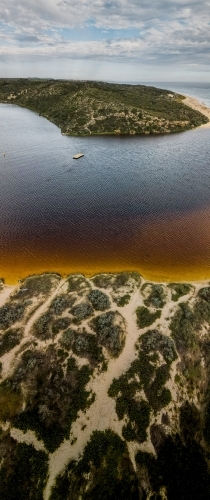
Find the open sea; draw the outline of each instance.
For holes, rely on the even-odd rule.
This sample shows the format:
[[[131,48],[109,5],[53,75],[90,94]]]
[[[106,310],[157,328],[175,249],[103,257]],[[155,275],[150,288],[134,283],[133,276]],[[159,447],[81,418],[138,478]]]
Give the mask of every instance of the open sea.
[[[60,129],[45,119],[27,110],[13,105],[0,104],[0,277],[4,277],[7,283],[13,283],[29,274],[46,271],[55,271],[63,273],[82,272],[89,275],[100,272],[116,272],[124,270],[136,270],[149,279],[158,281],[210,279],[210,129],[198,129],[177,134],[123,137],[67,137],[61,135]],[[151,85],[196,97],[210,107],[210,84],[152,83]],[[84,153],[84,157],[77,161],[71,158],[78,152]]]

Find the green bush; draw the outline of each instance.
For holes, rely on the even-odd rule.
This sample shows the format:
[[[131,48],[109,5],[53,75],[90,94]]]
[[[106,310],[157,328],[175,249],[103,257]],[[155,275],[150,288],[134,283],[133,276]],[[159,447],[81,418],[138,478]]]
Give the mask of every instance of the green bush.
[[[159,351],[162,355],[167,363],[171,363],[173,361],[177,358],[174,341],[169,337],[162,334],[157,330],[150,330],[141,336],[141,346],[145,353],[149,354],[150,353],[155,351]]]
[[[64,330],[70,325],[71,321],[70,318],[66,317],[62,317],[54,321],[52,325],[52,332],[55,336],[60,330]]]
[[[42,451],[36,451],[32,445],[28,445],[24,443],[19,443],[15,448],[8,462],[3,462],[0,473],[0,498],[3,500],[27,500],[31,499],[36,500],[43,500],[43,491],[46,483],[48,464],[47,454]]]
[[[0,356],[2,356],[7,352],[14,348],[15,346],[19,344],[23,336],[22,330],[20,329],[9,329],[5,334],[0,336]]]
[[[177,302],[180,297],[185,295],[189,293],[191,289],[191,285],[185,283],[181,283],[173,284],[174,283],[170,284],[170,286],[172,289],[172,300]]]
[[[145,305],[148,307],[152,306],[156,308],[161,308],[164,306],[165,302],[165,296],[164,291],[162,286],[160,285],[151,284],[150,286],[151,290],[148,297],[144,301]]]
[[[52,332],[50,326],[52,322],[52,315],[48,312],[43,315],[35,322],[33,327],[34,335],[42,340],[45,340],[50,338],[51,336],[52,338]]]
[[[25,304],[13,303],[11,304],[0,307],[0,329],[6,329],[12,325],[16,322],[21,320],[23,316],[25,308]]]
[[[102,311],[107,309],[110,308],[110,301],[107,295],[102,292],[103,291],[97,290],[91,290],[88,295],[88,298],[92,304],[95,310],[100,310]]]
[[[90,304],[86,302],[83,302],[73,308],[71,312],[75,316],[81,321],[89,317],[93,314],[93,309]]]
[[[125,343],[125,329],[124,320],[122,316],[117,312],[110,311],[94,318],[91,323],[93,328],[96,332],[98,338],[98,342],[107,349],[110,355],[115,357],[119,356],[119,355],[123,348]],[[116,324],[116,319],[118,320],[118,324]]]
[[[195,316],[193,312],[189,307],[188,303],[180,303],[178,308],[173,317],[170,325],[172,336],[175,341],[177,348],[179,352],[193,347],[195,340]]]
[[[68,328],[68,329],[64,331],[61,338],[59,342],[64,348],[69,349],[72,347],[74,340],[76,332],[76,331],[70,328]]]
[[[130,300],[131,296],[129,294],[125,294],[124,296],[116,298],[115,301],[117,305],[117,306],[122,307],[128,304]]]
[[[89,443],[86,445],[82,459],[77,462],[71,462],[63,475],[59,476],[53,489],[50,500],[78,500],[79,497],[85,500],[139,500],[138,485],[136,476],[130,461],[126,445],[115,433],[110,430],[104,432],[94,431],[91,436]]]
[[[86,364],[79,369],[72,357],[67,362],[67,372],[65,376],[54,350],[53,354],[51,358],[45,354],[34,379],[33,386],[31,382],[31,390],[33,395],[28,399],[25,410],[21,412],[18,416],[14,417],[13,425],[25,431],[31,429],[35,431],[38,438],[43,440],[46,447],[50,452],[54,452],[61,443],[65,437],[68,439],[71,425],[76,420],[79,409],[83,411],[88,407],[91,402],[89,399],[90,394],[85,388],[93,371]]]
[[[154,313],[150,312],[148,308],[143,306],[139,306],[136,310],[137,320],[137,324],[139,328],[143,328],[149,326],[155,322],[157,318],[160,318],[161,316],[161,312],[162,311],[158,310],[155,312]]]

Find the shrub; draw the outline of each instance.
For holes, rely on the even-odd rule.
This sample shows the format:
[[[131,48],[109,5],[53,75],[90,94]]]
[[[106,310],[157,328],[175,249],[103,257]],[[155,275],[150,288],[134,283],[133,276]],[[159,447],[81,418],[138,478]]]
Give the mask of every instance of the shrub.
[[[143,306],[139,306],[136,310],[137,320],[137,324],[139,328],[143,328],[152,324],[153,324],[156,319],[161,317],[161,312],[162,311],[158,310],[155,312],[154,313],[150,312],[148,308]]]
[[[92,304],[95,310],[100,310],[102,311],[108,309],[110,306],[110,302],[108,296],[101,291],[99,290],[91,290],[88,295],[88,298]]]
[[[33,326],[35,336],[36,336],[42,340],[45,340],[51,337],[52,335],[50,327],[50,325],[52,321],[52,315],[48,312],[43,315],[35,322],[34,327]]]
[[[13,303],[13,304],[6,305],[2,307],[0,307],[0,329],[6,329],[16,322],[23,318],[24,311],[25,307],[24,304]]]
[[[167,363],[171,363],[173,361],[177,358],[174,342],[170,337],[165,336],[162,334],[157,330],[150,330],[141,336],[141,341],[142,349],[148,354],[153,351],[158,351],[163,355],[164,359]]]
[[[199,297],[200,297],[207,302],[210,302],[210,287],[203,287],[205,288],[201,288],[198,293]]]
[[[191,285],[183,283],[173,284],[174,283],[170,284],[170,286],[172,289],[172,299],[173,301],[177,301],[180,297],[185,295],[189,293],[191,289]]]
[[[146,394],[148,398],[150,404],[156,412],[168,405],[171,401],[171,395],[170,390],[164,387],[165,383],[166,383],[170,376],[170,370],[168,365],[160,365],[162,366],[158,367],[154,381],[151,384],[146,390]]]
[[[99,344],[103,345],[107,349],[111,356],[117,357],[123,349],[125,342],[125,326],[123,318],[119,313],[111,311],[100,315],[95,318],[92,322],[93,329],[96,331],[98,339]]]
[[[151,291],[148,297],[144,301],[145,305],[149,307],[150,306],[152,306],[156,308],[161,308],[164,306],[165,302],[165,295],[163,289],[164,288],[160,285],[150,284]]]
[[[15,346],[19,344],[22,338],[23,334],[21,330],[19,329],[9,329],[4,335],[0,336],[0,356],[2,356],[7,352],[14,348]]]
[[[120,439],[115,433],[110,430],[104,432],[94,431],[91,436],[90,440],[86,446],[84,452],[82,459],[78,462],[71,462],[64,474],[57,478],[55,488],[54,486],[50,500],[71,499],[75,499],[81,498],[84,500],[112,500],[116,499],[125,500],[138,500],[139,498],[137,479],[128,455],[128,451],[125,442]]]
[[[93,314],[93,309],[89,303],[83,302],[73,308],[71,312],[75,316],[81,321],[89,317]]]
[[[103,359],[102,348],[98,346],[97,336],[90,334],[84,333],[82,334],[77,334],[75,335],[73,344],[72,348],[74,353],[79,356],[86,357],[90,359],[90,361],[98,363],[99,362],[103,361]]]
[[[129,294],[125,294],[125,295],[121,297],[117,297],[115,300],[115,301],[117,305],[117,306],[122,307],[125,305],[127,305],[129,303],[131,296]]]
[[[180,303],[172,319],[170,326],[172,332],[172,336],[175,341],[177,348],[179,352],[188,348],[193,347],[195,339],[195,318],[194,314],[189,307],[187,303]]]
[[[69,349],[72,347],[74,340],[76,331],[70,328],[65,331],[64,331],[62,336],[59,342],[64,348]]]
[[[66,317],[62,317],[64,318],[57,319],[52,325],[52,332],[53,334],[57,334],[60,330],[64,330],[69,326],[71,322],[70,318]]]
[[[3,421],[8,420],[21,411],[22,401],[22,397],[20,391],[15,391],[10,388],[6,383],[7,382],[2,382],[0,385],[0,420]]]
[[[61,315],[65,310],[73,304],[76,299],[74,298],[70,298],[67,296],[63,294],[56,297],[52,302],[50,306],[50,310],[55,314],[57,315]]]
[[[0,473],[0,498],[6,500],[15,500],[19,499],[23,500],[27,500],[31,499],[36,500],[43,500],[43,490],[46,483],[47,473],[47,463],[48,461],[46,453],[42,451],[36,451],[34,446],[23,443],[19,443],[14,447],[13,452],[9,459],[7,459],[8,463],[4,461]]]
[[[95,286],[99,288],[108,288],[112,282],[113,278],[113,275],[111,274],[98,274],[92,278],[92,280]]]
[[[83,275],[73,275],[68,278],[68,292],[78,292],[78,293],[87,288],[90,288],[90,285]]]

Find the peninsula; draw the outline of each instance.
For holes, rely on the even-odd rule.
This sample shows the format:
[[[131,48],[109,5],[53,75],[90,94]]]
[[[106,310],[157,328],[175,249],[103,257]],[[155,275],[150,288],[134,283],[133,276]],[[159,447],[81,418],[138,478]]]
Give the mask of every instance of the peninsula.
[[[191,103],[183,96],[168,90],[142,85],[115,84],[102,82],[89,81],[30,79],[0,79],[0,103],[11,103],[27,108],[46,118],[61,129],[62,134],[81,136],[95,134],[156,134],[185,131],[209,123],[209,115],[202,112],[202,108],[191,107]]]

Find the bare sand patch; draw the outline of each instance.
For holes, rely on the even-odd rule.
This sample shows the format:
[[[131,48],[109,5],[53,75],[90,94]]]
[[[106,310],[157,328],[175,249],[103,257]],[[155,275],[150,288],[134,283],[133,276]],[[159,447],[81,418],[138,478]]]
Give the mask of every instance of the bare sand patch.
[[[184,104],[185,104],[195,110],[198,111],[204,115],[209,119],[209,122],[205,124],[200,125],[199,128],[210,128],[210,107],[209,109],[206,105],[195,98],[189,96],[185,96]]]

